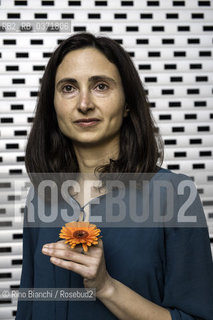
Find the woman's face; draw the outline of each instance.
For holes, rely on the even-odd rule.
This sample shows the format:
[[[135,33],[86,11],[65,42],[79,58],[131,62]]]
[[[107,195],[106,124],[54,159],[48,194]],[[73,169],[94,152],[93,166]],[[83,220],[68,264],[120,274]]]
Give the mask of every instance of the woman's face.
[[[108,60],[101,52],[94,48],[89,47],[72,51],[65,56],[58,68],[56,74],[55,87],[54,104],[57,116],[59,126],[64,135],[70,138],[75,145],[100,145],[111,142],[119,138],[119,134],[123,119],[126,115],[125,106],[125,97],[120,76],[117,67]]]

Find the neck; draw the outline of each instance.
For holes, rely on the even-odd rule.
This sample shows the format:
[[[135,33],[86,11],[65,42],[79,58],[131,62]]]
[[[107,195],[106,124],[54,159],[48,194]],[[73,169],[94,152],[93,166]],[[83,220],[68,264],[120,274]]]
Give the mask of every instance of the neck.
[[[81,173],[94,173],[95,170],[97,166],[104,165],[108,164],[110,159],[117,159],[119,154],[119,138],[110,143],[110,144],[98,146],[94,146],[88,145],[90,146],[85,146],[73,144],[79,166],[79,169]]]

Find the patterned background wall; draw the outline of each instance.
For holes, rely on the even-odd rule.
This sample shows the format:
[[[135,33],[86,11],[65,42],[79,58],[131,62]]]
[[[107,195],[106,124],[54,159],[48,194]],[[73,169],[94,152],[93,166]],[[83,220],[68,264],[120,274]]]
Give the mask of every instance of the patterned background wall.
[[[0,20],[10,23],[6,25],[0,24],[0,181],[0,288],[18,289],[20,278],[22,259],[22,234],[23,210],[28,182],[24,166],[24,152],[27,138],[33,119],[33,114],[41,78],[49,57],[61,40],[76,32],[87,31],[112,37],[125,47],[133,59],[148,93],[152,106],[152,110],[165,144],[165,157],[164,166],[177,172],[186,173],[194,179],[199,191],[208,223],[211,241],[213,242],[213,198],[212,194],[213,168],[213,141],[212,137],[213,127],[213,64],[212,59],[213,27],[213,1],[199,0],[173,1],[169,0],[149,1],[142,0],[128,1],[113,0],[103,1],[84,0],[78,1],[59,0],[51,1],[30,0],[24,1],[0,0]],[[69,32],[51,29],[47,32],[40,32],[21,30],[16,26],[23,20],[31,20],[35,27],[37,22],[48,22],[55,20],[68,23],[71,28]],[[14,319],[17,300],[9,297],[0,303],[0,319]],[[13,30],[13,22],[17,29]],[[22,192],[16,192],[21,188]]]

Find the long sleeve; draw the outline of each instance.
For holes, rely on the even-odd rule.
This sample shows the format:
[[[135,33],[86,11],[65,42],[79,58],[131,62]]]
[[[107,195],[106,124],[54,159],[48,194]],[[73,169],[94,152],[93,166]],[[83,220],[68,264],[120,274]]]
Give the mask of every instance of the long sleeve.
[[[34,276],[34,267],[33,258],[34,254],[33,245],[33,228],[29,226],[28,220],[27,217],[28,211],[27,209],[28,207],[26,202],[24,213],[23,237],[23,256],[22,271],[20,284],[20,288],[33,288],[34,286],[33,280]],[[17,320],[31,320],[32,318],[32,302],[30,301],[22,301],[18,300],[16,319]],[[28,195],[28,196],[27,203],[28,201],[31,190]]]
[[[164,294],[163,306],[167,308],[170,312],[173,320],[193,320],[197,319],[208,320],[213,320],[213,267],[208,229],[202,225],[202,227],[198,226],[188,228],[186,227],[170,227],[165,229],[165,243],[166,265],[165,285]],[[203,220],[204,214],[199,195],[197,194],[195,199],[191,206],[188,208],[187,215],[194,215]],[[176,210],[185,202],[186,198],[176,195]]]

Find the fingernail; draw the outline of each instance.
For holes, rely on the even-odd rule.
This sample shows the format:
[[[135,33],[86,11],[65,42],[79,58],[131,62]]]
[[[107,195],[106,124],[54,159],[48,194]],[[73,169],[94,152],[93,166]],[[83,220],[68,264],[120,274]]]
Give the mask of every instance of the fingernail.
[[[61,260],[55,257],[51,257],[50,261],[54,263],[57,263]]]
[[[45,244],[44,247],[50,248],[54,245],[51,243],[47,243],[49,244]]]

